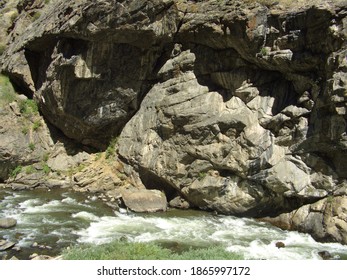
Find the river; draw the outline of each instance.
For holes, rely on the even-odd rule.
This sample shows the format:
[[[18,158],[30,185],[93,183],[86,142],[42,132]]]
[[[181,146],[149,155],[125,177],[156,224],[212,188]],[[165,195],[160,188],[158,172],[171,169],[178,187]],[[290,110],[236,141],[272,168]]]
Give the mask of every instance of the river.
[[[142,242],[155,241],[164,244],[175,244],[177,248],[198,247],[203,247],[215,244],[224,246],[227,250],[240,253],[247,259],[279,259],[286,260],[309,259],[320,259],[318,252],[327,251],[331,253],[335,259],[347,259],[347,246],[335,243],[321,243],[314,241],[310,235],[291,231],[284,231],[268,224],[251,219],[220,215],[200,211],[186,210],[170,210],[164,213],[144,214],[129,213],[123,209],[116,212],[94,196],[74,192],[64,189],[57,189],[49,191],[42,189],[27,191],[12,191],[8,189],[0,189],[0,217],[13,217],[18,221],[17,226],[10,229],[0,229],[0,238],[16,242],[21,249],[19,252],[9,251],[7,257],[13,255],[21,259],[28,259],[30,254],[35,252],[52,256],[59,255],[62,249],[73,245],[86,243],[101,244],[125,237],[130,241]],[[279,241],[283,242],[287,247],[278,249],[275,245]],[[36,243],[47,247],[39,250],[31,246]],[[6,253],[0,252],[0,259]]]

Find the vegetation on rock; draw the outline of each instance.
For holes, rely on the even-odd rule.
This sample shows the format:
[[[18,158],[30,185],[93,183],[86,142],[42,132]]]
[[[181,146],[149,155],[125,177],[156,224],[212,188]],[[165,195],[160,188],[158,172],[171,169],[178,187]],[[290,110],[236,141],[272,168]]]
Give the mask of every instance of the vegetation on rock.
[[[8,77],[1,74],[0,75],[0,108],[16,100],[16,97],[17,95],[13,87],[13,86]]]

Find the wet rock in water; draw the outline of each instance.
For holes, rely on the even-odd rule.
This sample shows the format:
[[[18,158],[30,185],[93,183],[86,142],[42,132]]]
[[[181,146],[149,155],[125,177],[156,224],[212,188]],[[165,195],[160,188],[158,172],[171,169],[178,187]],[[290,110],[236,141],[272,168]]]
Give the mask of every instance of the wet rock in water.
[[[276,244],[275,244],[278,249],[286,247],[285,246],[285,244],[284,243],[279,241],[280,242],[276,242]]]
[[[17,252],[21,251],[21,247],[17,246],[15,246],[11,249]]]
[[[318,252],[318,255],[324,260],[329,260],[333,258],[333,256],[327,251],[322,251]]]
[[[12,256],[9,260],[19,260],[16,256]]]
[[[167,201],[165,195],[161,191],[157,190],[147,190],[139,190],[135,192],[125,192],[122,197],[125,205],[132,211],[137,212],[151,212],[166,211],[167,207]]]
[[[18,220],[11,218],[1,218],[0,221],[0,228],[5,228],[5,229],[14,227],[15,225],[16,227],[17,221]]]
[[[1,251],[5,251],[9,249],[10,249],[15,246],[16,243],[8,241],[3,242],[3,239],[0,244],[0,253]]]
[[[34,248],[38,247],[38,243],[36,242],[35,242],[30,246]]]
[[[174,198],[169,202],[169,206],[174,208],[183,209],[188,209],[190,206],[189,202],[186,201],[186,200],[179,196],[178,196]]]
[[[343,244],[347,244],[347,209],[346,205],[347,201],[347,195],[342,196],[328,197],[320,200],[314,203],[300,207],[300,208],[289,213],[284,213],[276,217],[270,217],[264,218],[261,220],[269,222],[286,230],[297,230],[303,232],[309,233],[313,236],[315,240],[323,242],[339,242]]]

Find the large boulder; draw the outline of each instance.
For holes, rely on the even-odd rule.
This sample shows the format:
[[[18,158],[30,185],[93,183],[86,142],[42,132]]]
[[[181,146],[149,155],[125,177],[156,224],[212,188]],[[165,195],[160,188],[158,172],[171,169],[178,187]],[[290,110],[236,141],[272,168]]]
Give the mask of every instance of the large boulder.
[[[152,212],[165,211],[167,207],[167,202],[165,194],[157,190],[139,190],[135,192],[125,192],[122,194],[122,198],[126,207],[135,212]]]
[[[309,233],[317,240],[322,241],[338,242],[343,244],[347,244],[347,196],[338,196],[334,197],[330,196],[310,205],[303,206],[296,210],[289,213],[282,214],[273,218],[268,217],[261,220],[267,221],[283,229],[290,230],[296,230]]]
[[[137,169],[144,184],[150,187],[153,182],[161,182],[167,193],[179,192],[189,203],[203,209],[211,209],[222,213],[252,216],[276,215],[319,200],[340,189],[347,179],[343,165],[347,156],[346,141],[346,115],[341,102],[345,102],[345,65],[343,41],[346,34],[337,32],[346,25],[336,18],[335,23],[328,22],[326,18],[332,18],[344,10],[339,7],[312,7],[294,15],[276,10],[270,11],[261,6],[237,6],[238,13],[225,9],[222,3],[214,1],[202,1],[194,4],[194,8],[180,4],[187,10],[177,36],[178,43],[171,49],[158,72],[158,81],[146,95],[138,112],[125,126],[119,138],[119,154],[131,165]],[[327,60],[321,60],[323,53]],[[322,73],[316,69],[325,69]]]

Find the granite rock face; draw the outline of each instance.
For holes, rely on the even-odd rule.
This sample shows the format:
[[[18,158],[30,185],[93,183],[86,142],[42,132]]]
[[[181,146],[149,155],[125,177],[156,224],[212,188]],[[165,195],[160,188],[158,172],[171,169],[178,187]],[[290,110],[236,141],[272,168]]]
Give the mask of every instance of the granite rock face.
[[[167,11],[172,5],[173,1],[123,1],[119,2],[109,1],[54,1],[37,12],[35,4],[24,6],[29,10],[18,17],[16,26],[11,34],[13,40],[4,56],[3,69],[28,95],[33,95],[46,119],[63,131],[65,135],[87,145],[99,148],[106,147],[112,137],[117,134],[136,111],[142,98],[149,88],[153,77],[154,68],[161,51],[159,47],[166,38],[175,32],[175,25],[171,26],[171,14]],[[33,13],[38,18],[25,28],[20,25]]]
[[[112,138],[119,136],[117,153],[124,163],[137,176],[140,186],[165,191],[168,200],[184,201],[191,206],[226,214],[256,217],[287,215],[296,209],[309,213],[293,228],[312,233],[319,240],[332,240],[345,243],[347,221],[344,206],[336,206],[339,214],[330,217],[329,207],[322,207],[315,212],[316,203],[322,203],[330,198],[338,205],[345,205],[347,170],[346,104],[347,92],[347,50],[346,46],[347,24],[347,4],[342,1],[324,2],[315,6],[285,8],[279,5],[268,7],[255,3],[246,4],[242,1],[134,1],[81,0],[77,1],[58,1],[42,7],[34,23],[25,25],[29,17],[37,12],[38,1],[29,1],[16,20],[6,49],[2,57],[2,69],[21,90],[36,100],[44,117],[67,136],[84,145],[104,149]],[[329,231],[313,225],[320,223],[322,215],[329,216],[324,222]]]
[[[47,126],[40,116],[37,114],[26,115],[21,113],[17,102],[12,102],[10,106],[0,107],[0,182],[3,182],[11,176],[15,176],[14,170],[22,166],[40,162],[46,153],[51,149],[54,144]]]

